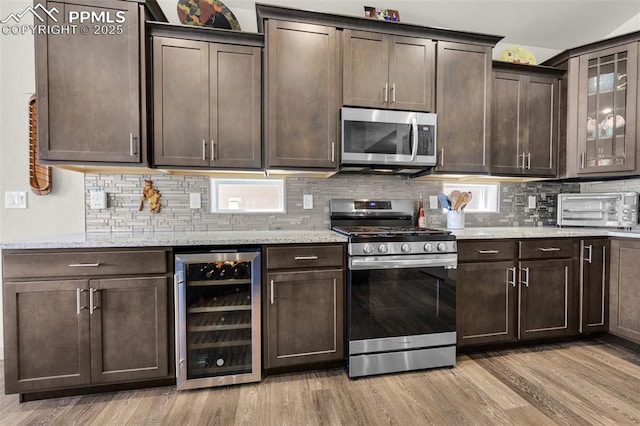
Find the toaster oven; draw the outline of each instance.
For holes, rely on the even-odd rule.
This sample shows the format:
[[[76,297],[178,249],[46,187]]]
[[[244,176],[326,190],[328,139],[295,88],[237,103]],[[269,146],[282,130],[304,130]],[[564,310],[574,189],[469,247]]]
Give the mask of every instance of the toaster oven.
[[[638,223],[638,192],[617,192],[615,193],[574,193],[558,195],[557,226],[582,226],[628,228],[635,227]]]

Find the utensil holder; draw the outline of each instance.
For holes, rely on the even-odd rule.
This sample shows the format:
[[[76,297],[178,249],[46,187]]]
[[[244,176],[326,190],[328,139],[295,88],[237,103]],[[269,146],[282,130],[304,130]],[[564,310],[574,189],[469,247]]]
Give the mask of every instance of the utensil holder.
[[[447,229],[464,229],[465,219],[464,212],[462,211],[449,210],[447,213]]]

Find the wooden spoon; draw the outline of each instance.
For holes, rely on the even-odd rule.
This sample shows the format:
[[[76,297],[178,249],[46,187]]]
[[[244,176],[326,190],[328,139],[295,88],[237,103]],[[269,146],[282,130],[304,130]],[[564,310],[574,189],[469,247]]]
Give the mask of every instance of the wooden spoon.
[[[457,211],[459,207],[459,204],[461,196],[461,192],[457,190],[453,190],[449,195],[449,199],[453,210]]]
[[[460,209],[463,210],[470,202],[472,198],[472,194],[469,190],[469,192],[464,192],[462,195],[462,201]]]

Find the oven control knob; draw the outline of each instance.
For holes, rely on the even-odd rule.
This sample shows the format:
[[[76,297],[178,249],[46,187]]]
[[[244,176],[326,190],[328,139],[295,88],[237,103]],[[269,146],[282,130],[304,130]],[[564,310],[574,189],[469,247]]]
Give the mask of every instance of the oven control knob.
[[[437,244],[437,249],[439,252],[443,252],[446,251],[446,244],[441,242]]]
[[[378,251],[381,253],[386,253],[388,252],[388,248],[386,244],[380,244],[378,247]]]
[[[371,245],[367,244],[363,246],[363,249],[364,253],[368,254],[372,253],[374,249]]]
[[[411,251],[411,246],[409,244],[405,243],[404,242],[401,246],[401,251],[407,253]]]
[[[431,244],[430,243],[426,243],[424,246],[424,251],[427,252],[432,252],[433,248]]]

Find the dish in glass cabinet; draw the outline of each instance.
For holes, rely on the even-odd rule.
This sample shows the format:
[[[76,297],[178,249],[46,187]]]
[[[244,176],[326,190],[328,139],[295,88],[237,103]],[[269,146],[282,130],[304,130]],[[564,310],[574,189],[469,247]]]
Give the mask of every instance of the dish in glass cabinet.
[[[240,31],[241,29],[237,19],[228,7],[221,0],[178,0],[177,7],[178,18],[182,24]]]

